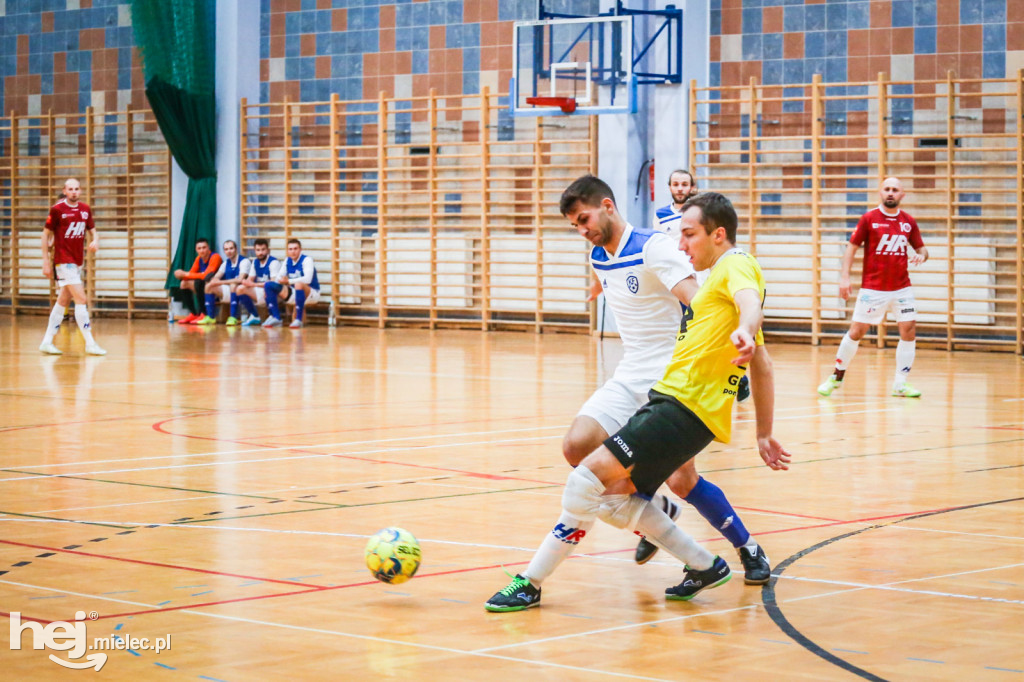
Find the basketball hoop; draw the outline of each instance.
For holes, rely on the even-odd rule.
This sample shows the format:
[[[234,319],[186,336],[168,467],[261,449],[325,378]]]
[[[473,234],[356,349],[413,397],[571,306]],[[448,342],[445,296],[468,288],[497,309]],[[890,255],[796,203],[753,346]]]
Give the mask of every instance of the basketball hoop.
[[[527,104],[538,106],[555,106],[560,108],[563,113],[570,114],[576,110],[577,104],[575,98],[565,97],[537,96],[539,97],[527,97],[525,100]]]

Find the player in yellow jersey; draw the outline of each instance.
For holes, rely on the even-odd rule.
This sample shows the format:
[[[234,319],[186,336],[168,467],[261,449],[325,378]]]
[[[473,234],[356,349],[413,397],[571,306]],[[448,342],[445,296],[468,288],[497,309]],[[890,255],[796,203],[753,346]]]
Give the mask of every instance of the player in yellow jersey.
[[[723,584],[731,577],[728,564],[699,545],[649,500],[669,475],[715,440],[728,443],[731,435],[731,411],[739,379],[749,368],[755,408],[758,452],[772,470],[786,470],[791,456],[772,435],[774,400],[774,374],[760,332],[765,285],[757,260],[735,248],[737,216],[729,200],[719,193],[706,193],[690,199],[684,207],[681,223],[680,249],[688,254],[695,270],[712,269],[709,277],[691,302],[691,311],[683,319],[673,356],[662,380],[649,393],[650,400],[624,426],[581,462],[568,478],[562,498],[563,513],[551,533],[547,535],[526,569],[484,605],[489,612],[517,611],[539,605],[542,583],[569,554],[599,518],[613,526],[638,531],[686,564],[682,583],[666,590],[666,599],[689,600],[702,590]]]

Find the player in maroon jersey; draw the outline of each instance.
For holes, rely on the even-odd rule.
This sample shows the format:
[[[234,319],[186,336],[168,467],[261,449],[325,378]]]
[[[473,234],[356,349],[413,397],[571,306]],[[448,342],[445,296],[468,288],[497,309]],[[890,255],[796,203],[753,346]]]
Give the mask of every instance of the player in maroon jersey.
[[[75,319],[86,342],[85,352],[92,355],[105,355],[106,351],[97,344],[92,336],[86,295],[82,279],[82,270],[85,248],[94,253],[98,250],[99,242],[92,212],[88,205],[80,201],[81,188],[77,179],[71,178],[65,182],[63,193],[64,198],[50,209],[41,240],[43,266],[42,270],[45,277],[55,277],[59,288],[58,298],[50,314],[47,329],[39,351],[47,354],[58,355],[62,353],[52,342],[63,318],[67,306],[73,299],[75,303]],[[54,250],[54,256],[51,264],[49,248],[52,243]],[[85,240],[87,231],[91,233],[91,239],[87,247]]]
[[[839,291],[842,298],[847,301],[851,293],[850,272],[857,249],[863,245],[865,249],[861,287],[854,310],[852,325],[839,345],[834,373],[818,387],[818,393],[826,397],[840,387],[846,370],[856,353],[859,342],[870,326],[880,323],[889,309],[894,311],[900,336],[896,351],[896,366],[892,395],[900,397],[920,397],[921,393],[906,382],[914,360],[916,347],[916,305],[908,272],[908,263],[916,265],[926,262],[928,255],[915,219],[898,208],[905,194],[898,178],[886,178],[880,187],[881,205],[862,216],[843,256]],[[913,254],[908,254],[908,246],[913,248]]]

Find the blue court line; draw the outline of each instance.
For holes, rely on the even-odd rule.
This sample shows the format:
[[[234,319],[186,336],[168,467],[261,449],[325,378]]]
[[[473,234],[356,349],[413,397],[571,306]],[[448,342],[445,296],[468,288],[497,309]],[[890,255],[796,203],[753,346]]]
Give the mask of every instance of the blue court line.
[[[847,653],[851,653],[864,655],[868,655],[868,652],[838,648],[834,648],[833,650]]]
[[[224,680],[201,675],[197,677],[200,679],[207,680],[208,680],[212,682],[227,682]]]
[[[1017,673],[1024,673],[1024,670],[1013,669],[1009,669],[991,666],[985,666],[985,669],[993,670],[997,671]]]
[[[162,606],[171,603],[171,600],[167,600],[157,604],[157,606]]]
[[[912,657],[908,657],[907,660],[933,663],[940,664],[945,664],[945,662],[937,660],[921,658]]]
[[[247,582],[239,584],[239,586],[249,586],[259,584],[260,584],[264,581],[249,581],[251,582]]]
[[[563,613],[562,616],[581,619],[592,619],[594,618],[588,616],[575,614]]]
[[[189,585],[179,586],[174,587],[174,589],[186,589],[203,587],[207,587],[209,585],[205,584],[197,584],[193,585]]]
[[[783,641],[770,639],[766,638],[761,638],[761,642],[762,641],[779,644],[787,645],[787,646],[792,644],[792,642]]]
[[[137,657],[141,657],[141,654],[133,650],[129,649],[127,649],[128,653],[129,653]]]
[[[154,664],[165,669],[172,670],[176,670],[176,668],[168,665],[157,662],[154,662]]]
[[[401,596],[411,596],[411,593],[400,592],[396,591],[389,590],[385,590],[386,593]]]
[[[66,598],[66,595],[54,595],[50,596],[43,596],[31,597],[28,599],[32,600],[49,599]]]
[[[289,578],[285,578],[285,580],[293,581],[297,581],[309,578],[320,577],[324,574],[314,574],[312,575],[308,575]]]
[[[137,592],[137,590],[126,590],[124,591],[115,591],[103,593],[101,594],[104,595],[124,594]]]
[[[469,604],[470,602],[468,601],[452,599],[446,598],[442,598],[441,601],[443,601],[462,604]]]
[[[719,636],[726,636],[725,633],[722,633],[710,631],[695,629],[691,631],[694,632],[714,635]]]
[[[214,591],[212,590],[207,590],[201,592],[192,594],[191,596],[199,596],[211,593]]]

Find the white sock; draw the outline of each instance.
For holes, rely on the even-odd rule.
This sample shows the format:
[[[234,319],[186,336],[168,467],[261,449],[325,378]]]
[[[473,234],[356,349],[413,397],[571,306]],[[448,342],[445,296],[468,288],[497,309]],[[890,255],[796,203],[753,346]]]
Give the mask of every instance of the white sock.
[[[77,324],[87,344],[91,345],[96,343],[92,335],[89,314],[86,305],[76,304],[74,313]]]
[[[847,332],[842,339],[837,352],[835,367],[838,370],[846,370],[856,354],[859,346],[859,341],[854,341]]]
[[[42,344],[51,343],[61,324],[66,310],[65,307],[55,303],[49,316],[48,324]]]
[[[896,350],[896,369],[894,381],[896,384],[901,385],[905,382],[911,370],[915,358],[916,350],[916,341],[905,341],[901,339],[898,343]]]
[[[563,511],[555,527],[545,538],[526,569],[521,575],[528,578],[535,586],[539,586],[562,562],[572,554],[578,543],[594,525],[594,519],[583,521]]]
[[[752,554],[756,554],[758,548],[758,544],[752,535],[748,539],[748,540],[744,545]]]
[[[647,540],[664,549],[693,569],[700,570],[706,570],[714,564],[714,555],[702,547],[691,537],[678,527],[672,519],[658,506],[654,504],[648,504],[641,514],[636,529],[643,533]]]

